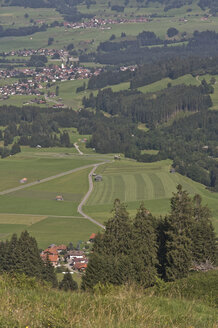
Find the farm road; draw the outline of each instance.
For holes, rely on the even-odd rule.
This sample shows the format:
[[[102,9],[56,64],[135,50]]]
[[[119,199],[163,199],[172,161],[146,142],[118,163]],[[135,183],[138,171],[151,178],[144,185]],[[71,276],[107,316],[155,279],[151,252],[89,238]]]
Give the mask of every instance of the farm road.
[[[22,189],[23,189],[36,185],[53,180],[54,179],[65,176],[78,171],[91,167],[92,167],[96,164],[91,164],[83,166],[71,170],[69,171],[63,172],[50,177],[45,178],[40,180],[29,183],[28,183],[24,185],[9,189],[0,192],[0,195],[3,195],[18,191]]]
[[[63,172],[50,177],[49,177],[36,181],[20,186],[13,188],[0,192],[0,195],[4,195],[21,190],[42,183],[50,181],[57,178],[62,177],[81,170],[91,167],[93,167],[93,168],[89,174],[88,179],[89,177],[89,189],[87,193],[82,200],[78,207],[78,212],[85,218],[104,229],[106,227],[100,223],[84,213],[82,209],[82,207],[85,203],[90,195],[93,189],[93,186],[92,175],[99,165],[105,164],[107,162],[102,162],[102,163],[86,165],[78,168],[73,169],[69,171]]]
[[[74,146],[80,155],[84,155],[84,154],[79,148],[78,144],[76,143],[74,143]]]
[[[89,180],[89,189],[87,193],[82,200],[78,207],[77,211],[85,218],[104,229],[106,227],[97,221],[93,219],[89,216],[83,212],[82,208],[84,204],[85,204],[89,197],[93,189],[93,183],[92,176],[95,171],[99,165],[106,164],[104,163],[98,163],[100,164],[95,164],[93,168],[89,174],[88,178]]]

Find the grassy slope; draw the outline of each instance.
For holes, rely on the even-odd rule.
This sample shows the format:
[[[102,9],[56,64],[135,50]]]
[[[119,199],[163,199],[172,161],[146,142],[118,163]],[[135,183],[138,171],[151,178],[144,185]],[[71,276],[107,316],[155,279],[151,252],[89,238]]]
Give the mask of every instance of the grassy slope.
[[[207,295],[208,287],[215,297],[215,290],[210,288],[210,280],[217,283],[217,272],[208,275],[203,280],[204,285],[199,285],[203,295],[195,294],[195,288],[190,300],[179,294],[179,291],[184,294],[179,283],[177,284],[177,294],[173,293],[169,296],[154,295],[153,289],[145,291],[134,287],[129,287],[111,288],[107,294],[99,294],[60,292],[38,284],[33,280],[27,280],[23,277],[16,279],[11,279],[5,275],[0,277],[0,284],[1,288],[0,299],[0,323],[2,328],[26,327],[33,328],[41,328],[50,327],[54,328],[73,327],[77,328],[84,327],[89,328],[94,327],[99,328],[103,327],[108,328],[145,328],[217,328],[217,310],[203,298]]]
[[[88,174],[91,168],[76,172],[72,174],[29,188],[24,189],[14,193],[0,196],[0,239],[4,240],[10,237],[12,233],[19,233],[26,229],[28,230],[36,237],[40,247],[45,247],[53,242],[57,242],[69,243],[71,240],[75,244],[79,240],[86,241],[90,234],[99,230],[97,226],[82,218],[64,218],[61,216],[79,217],[77,211],[77,207],[81,199],[88,189]],[[25,148],[24,152],[15,156],[0,161],[0,168],[1,190],[3,190],[20,185],[19,180],[24,177],[27,177],[29,182],[89,164],[96,163],[100,160],[97,155],[94,157],[83,157],[69,153],[61,153],[62,148],[37,150],[35,149]],[[55,201],[55,196],[59,194],[63,195],[65,201],[61,202]],[[75,132],[74,136],[75,140],[78,136]],[[71,148],[66,150],[70,152]]]
[[[87,203],[85,211],[103,223],[110,215],[110,212],[114,199],[118,198],[127,203],[130,214],[134,215],[138,206],[143,200],[145,205],[154,215],[163,215],[169,211],[169,200],[179,183],[191,194],[198,193],[202,196],[205,203],[207,203],[213,212],[216,229],[218,232],[218,193],[212,193],[206,190],[204,186],[176,173],[174,174],[169,173],[171,161],[165,161],[153,163],[138,163],[133,161],[121,160],[98,168],[97,173],[102,174],[103,178],[103,182],[95,183],[93,192]]]
[[[47,177],[79,167],[98,162],[97,159],[82,158],[77,156],[73,157],[68,156],[61,158],[61,155],[58,155],[50,157],[43,156],[43,151],[39,150],[39,152],[35,151],[36,156],[29,157],[22,153],[18,155],[3,159],[0,160],[0,191],[19,186],[20,184],[19,180],[25,177],[28,178],[28,182],[30,182]]]

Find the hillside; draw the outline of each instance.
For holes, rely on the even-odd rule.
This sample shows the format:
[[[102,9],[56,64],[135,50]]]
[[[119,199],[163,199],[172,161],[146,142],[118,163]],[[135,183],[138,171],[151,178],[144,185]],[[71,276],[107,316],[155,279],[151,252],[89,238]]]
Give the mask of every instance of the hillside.
[[[68,328],[73,327],[77,328],[84,327],[89,328],[94,326],[97,328],[105,327],[124,328],[132,328],[136,327],[140,328],[171,328],[175,327],[182,328],[213,328],[217,327],[217,318],[218,314],[216,306],[217,302],[217,285],[218,273],[216,271],[203,274],[198,273],[185,279],[172,284],[164,285],[146,290],[139,289],[132,286],[116,287],[97,288],[94,294],[82,293],[61,292],[39,284],[35,279],[28,279],[23,276],[16,276],[12,279],[6,275],[0,276],[0,284],[1,288],[0,299],[0,322],[1,328],[13,328],[17,327],[40,328],[50,327],[55,328]],[[192,288],[192,292],[190,295],[190,288]]]

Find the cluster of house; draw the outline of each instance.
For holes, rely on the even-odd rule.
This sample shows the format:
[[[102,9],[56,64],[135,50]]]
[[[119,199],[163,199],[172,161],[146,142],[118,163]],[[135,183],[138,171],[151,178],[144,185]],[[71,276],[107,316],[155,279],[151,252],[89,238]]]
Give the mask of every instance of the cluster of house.
[[[134,71],[136,70],[137,66],[138,65],[132,65],[130,66],[124,66],[120,67],[120,71],[125,71],[129,70],[133,72]]]
[[[3,96],[3,99],[7,99],[9,96],[18,95],[33,95],[40,96],[39,86],[37,83],[29,82],[15,82],[15,83],[7,85],[0,87],[0,95]]]
[[[110,29],[110,27],[105,27],[108,25],[116,24],[131,23],[142,23],[150,21],[148,19],[148,18],[141,16],[142,17],[137,17],[129,19],[128,18],[120,17],[116,19],[106,18],[108,19],[98,18],[96,17],[86,21],[82,22],[64,22],[64,27],[76,29],[83,28],[93,28]]]
[[[12,56],[25,57],[29,57],[33,55],[44,55],[47,57],[51,57],[55,55],[55,54],[59,54],[60,58],[62,57],[66,57],[70,54],[64,49],[52,49],[44,48],[40,48],[38,49],[25,49],[15,50],[7,52],[3,52],[3,56]]]
[[[61,264],[69,268],[70,267],[74,270],[79,272],[83,272],[86,270],[88,263],[88,259],[84,251],[82,250],[76,250],[68,249],[66,245],[58,245],[52,244],[46,249],[42,251],[40,255],[43,261],[50,261],[53,266],[56,267],[60,266]],[[93,242],[97,234],[93,233],[92,233],[89,239],[89,243]]]
[[[102,69],[96,68],[94,72],[87,68],[81,67],[75,67],[71,65],[69,68],[64,65],[60,66],[56,65],[51,66],[42,68],[39,73],[36,69],[28,68],[22,68],[19,70],[0,70],[0,79],[13,78],[22,76],[27,81],[20,80],[11,84],[5,85],[0,87],[0,96],[7,97],[11,95],[37,95],[37,96],[41,94],[40,90],[43,89],[42,83],[54,82],[61,81],[61,82],[69,80],[84,79],[89,78],[94,75],[98,76]]]

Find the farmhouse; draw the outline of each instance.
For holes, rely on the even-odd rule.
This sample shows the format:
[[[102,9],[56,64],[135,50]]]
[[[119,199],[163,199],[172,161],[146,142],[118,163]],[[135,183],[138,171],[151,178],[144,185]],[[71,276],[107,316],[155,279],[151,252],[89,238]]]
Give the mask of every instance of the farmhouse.
[[[119,155],[115,155],[114,158],[114,160],[120,160],[121,158],[121,156]]]
[[[57,195],[56,197],[56,201],[63,201],[64,200],[62,195]]]
[[[87,267],[87,263],[75,263],[73,267],[74,269],[80,271],[78,272],[82,272],[85,271]]]
[[[100,175],[96,175],[94,179],[95,179],[96,182],[98,182],[102,181],[102,176]]]

